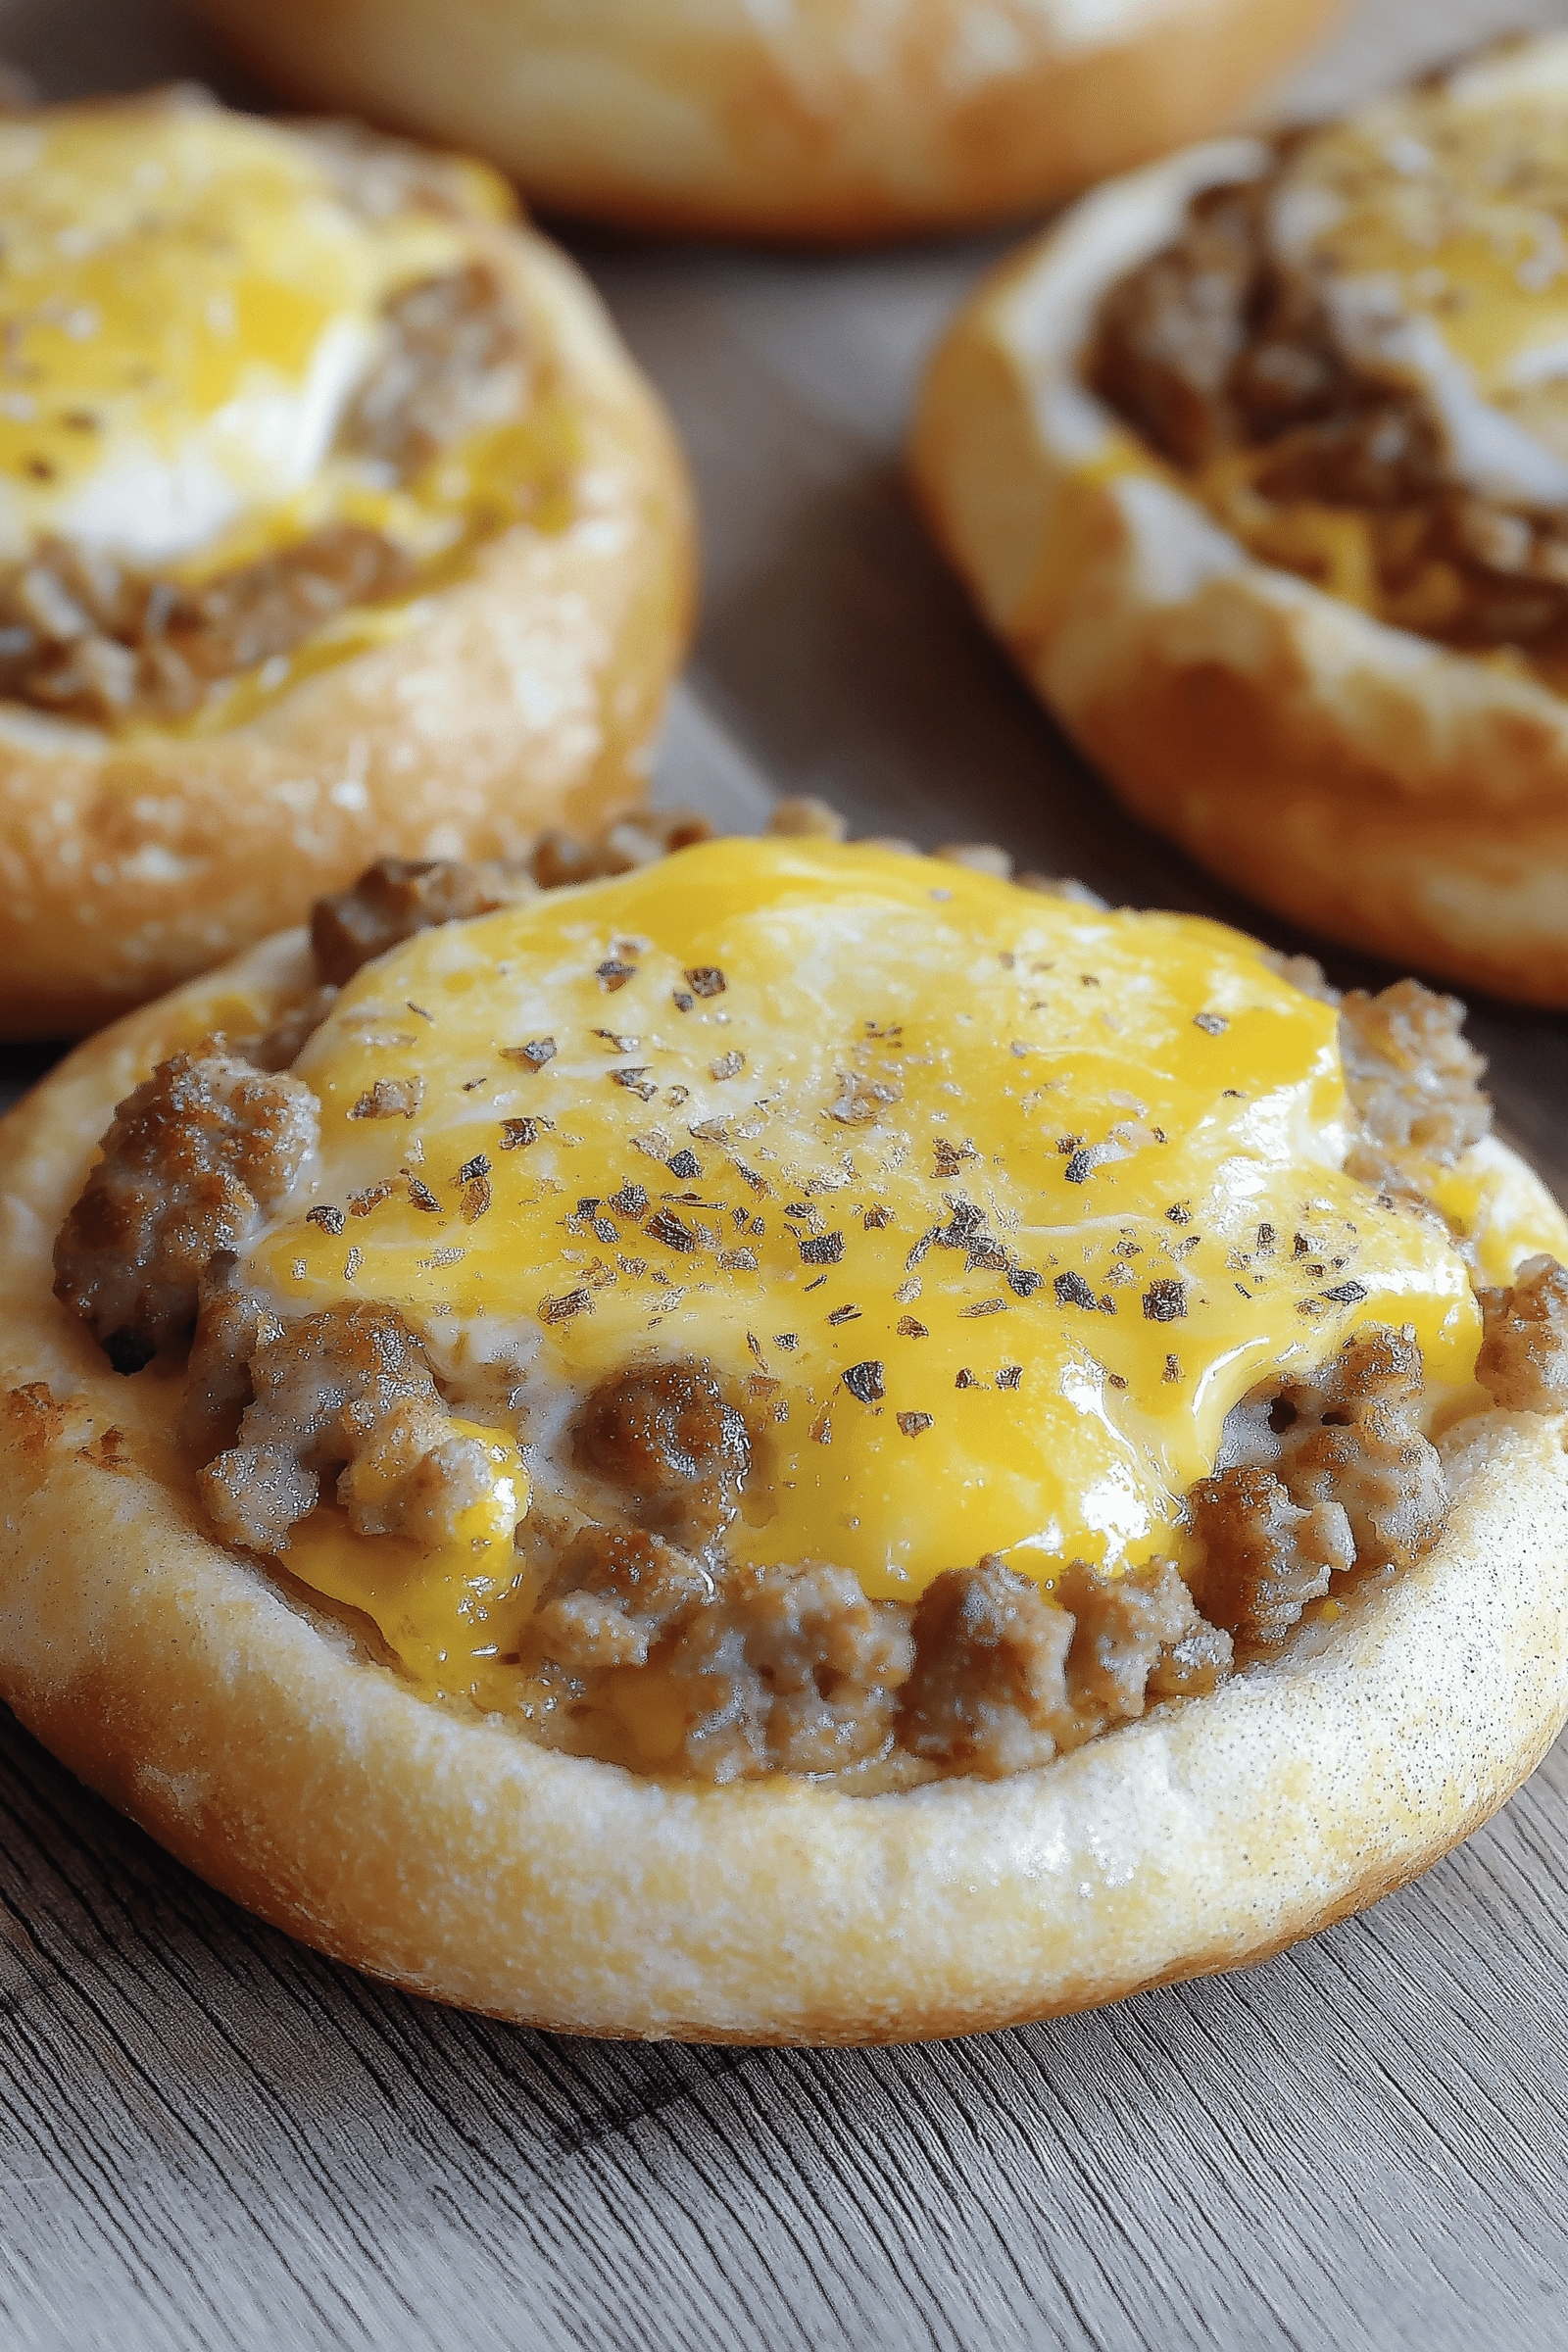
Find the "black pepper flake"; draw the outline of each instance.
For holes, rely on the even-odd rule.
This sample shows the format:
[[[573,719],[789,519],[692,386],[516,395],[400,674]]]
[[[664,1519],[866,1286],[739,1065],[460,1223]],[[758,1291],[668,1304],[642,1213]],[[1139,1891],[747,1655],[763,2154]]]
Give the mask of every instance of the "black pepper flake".
[[[645,1188],[629,1181],[613,1196],[607,1201],[607,1206],[627,1217],[640,1216],[649,1206],[649,1196]]]
[[[1183,1378],[1182,1368],[1178,1357],[1175,1353],[1167,1353],[1162,1378],[1163,1383],[1179,1383]]]
[[[602,1216],[593,1218],[592,1229],[595,1237],[608,1247],[613,1247],[619,1240],[618,1230],[609,1218]]]
[[[502,1123],[501,1149],[509,1151],[529,1147],[535,1143],[547,1122],[534,1117],[510,1117]]]
[[[990,1298],[970,1303],[959,1309],[960,1319],[975,1319],[1009,1310],[1010,1301],[1001,1298]]]
[[[918,1411],[906,1411],[898,1414],[897,1421],[902,1434],[908,1438],[915,1438],[934,1426],[934,1417],[929,1413]]]
[[[471,1184],[475,1179],[489,1175],[491,1168],[491,1163],[487,1155],[482,1152],[475,1154],[461,1166],[453,1182],[461,1186]]]
[[[636,966],[612,956],[598,964],[595,973],[606,993],[614,993],[624,987],[630,979],[636,975]]]
[[[751,1190],[760,1197],[768,1197],[771,1192],[771,1186],[765,1178],[737,1159],[732,1164]]]
[[[611,1082],[635,1095],[645,1103],[658,1094],[658,1085],[649,1079],[648,1066],[624,1066],[609,1073]]]
[[[1191,1212],[1186,1204],[1179,1202],[1171,1205],[1164,1213],[1167,1220],[1178,1226],[1185,1226],[1191,1222]]]
[[[732,1049],[714,1059],[710,1066],[710,1075],[715,1081],[725,1081],[739,1075],[744,1066],[745,1056],[739,1050]]]
[[[975,1159],[978,1155],[972,1144],[966,1140],[961,1146],[944,1138],[937,1138],[935,1142],[935,1175],[940,1178],[956,1175],[965,1162]]]
[[[997,1376],[997,1388],[1004,1390],[1016,1390],[1020,1385],[1022,1365],[1008,1365],[1001,1368]]]
[[[563,1322],[582,1312],[591,1311],[594,1303],[592,1292],[587,1287],[579,1287],[564,1295],[542,1298],[538,1310],[539,1320],[547,1325]]]
[[[724,993],[727,985],[724,973],[718,967],[704,966],[687,969],[683,975],[688,985],[696,996],[706,999],[711,998]]]
[[[831,1427],[830,1406],[825,1403],[811,1423],[808,1434],[811,1441],[824,1445],[830,1444],[832,1435]]]
[[[860,1319],[861,1311],[858,1305],[847,1304],[832,1311],[827,1318],[828,1325],[837,1326],[852,1320]]]
[[[719,1251],[716,1261],[718,1268],[725,1271],[748,1271],[757,1270],[759,1262],[755,1252],[745,1247]]]
[[[773,1345],[788,1352],[792,1352],[799,1347],[799,1335],[794,1333],[773,1334]]]
[[[1265,1253],[1271,1251],[1275,1246],[1277,1238],[1275,1227],[1269,1223],[1263,1223],[1257,1228],[1256,1239],[1256,1247],[1258,1250]]]
[[[814,1213],[810,1204],[805,1201],[786,1205],[782,1213],[789,1217],[809,1219]]]
[[[673,1084],[666,1090],[666,1100],[672,1107],[680,1107],[689,1100],[690,1090],[682,1084]]]
[[[881,1204],[877,1204],[865,1209],[863,1217],[864,1227],[868,1230],[875,1230],[884,1228],[894,1223],[894,1213],[891,1208]]]
[[[671,1209],[661,1208],[649,1220],[644,1230],[653,1238],[674,1250],[687,1252],[697,1249],[697,1237]]]
[[[1098,1300],[1090,1285],[1078,1272],[1067,1272],[1056,1275],[1054,1284],[1054,1295],[1059,1304],[1071,1304],[1090,1311],[1097,1309]]]
[[[460,1205],[462,1217],[466,1223],[472,1223],[488,1211],[492,1199],[492,1189],[487,1174],[479,1173],[464,1188]],[[612,1241],[616,1238],[612,1227],[607,1238]]]
[[[1083,1139],[1080,1135],[1073,1134],[1056,1138],[1055,1149],[1058,1154],[1065,1157],[1072,1155],[1081,1144]]]
[[[839,1262],[844,1256],[845,1237],[841,1231],[797,1235],[803,1263],[827,1265]]]
[[[1195,1015],[1193,1024],[1207,1035],[1217,1036],[1226,1032],[1230,1023],[1225,1016],[1210,1010],[1204,1010]]]
[[[1007,1266],[1007,1252],[1002,1244],[989,1236],[981,1235],[970,1245],[965,1271],[985,1270],[1000,1271]]]
[[[1064,1178],[1068,1183],[1083,1184],[1092,1172],[1096,1163],[1092,1152],[1088,1150],[1078,1150],[1071,1155],[1064,1171]]]
[[[1013,1266],[1008,1269],[1006,1277],[1008,1287],[1020,1298],[1030,1297],[1039,1288],[1043,1278],[1036,1270],[1021,1266]]]
[[[684,1181],[690,1181],[701,1177],[702,1171],[701,1164],[695,1152],[688,1148],[681,1148],[666,1162],[671,1173]]]
[[[843,1384],[858,1401],[867,1404],[879,1403],[885,1398],[884,1368],[881,1360],[869,1359],[847,1368],[842,1375]]]
[[[344,1212],[338,1207],[325,1204],[311,1208],[307,1213],[307,1221],[317,1225],[329,1235],[335,1237],[341,1234],[346,1222]]]
[[[381,1181],[349,1196],[349,1213],[357,1218],[368,1216],[382,1201],[391,1197],[394,1188],[390,1182]]]
[[[692,1010],[695,1001],[693,995],[683,990],[677,989],[672,992],[672,1000],[677,1009],[684,1013]]]
[[[415,1206],[423,1211],[439,1213],[440,1203],[432,1192],[416,1177],[410,1175],[406,1178],[409,1193]]]
[[[1298,1232],[1293,1238],[1293,1256],[1297,1259],[1304,1259],[1311,1254],[1311,1245],[1304,1235]]]
[[[1327,1299],[1339,1304],[1349,1305],[1358,1303],[1366,1298],[1369,1294],[1366,1286],[1356,1280],[1352,1279],[1327,1290],[1323,1295]]]
[[[557,1044],[553,1037],[544,1037],[529,1041],[520,1046],[502,1049],[502,1058],[519,1065],[537,1070],[543,1068],[557,1054]]]
[[[1232,1286],[1245,1299],[1251,1299],[1252,1294],[1239,1280]]]
[[[898,1337],[920,1339],[929,1336],[928,1328],[912,1316],[906,1315],[901,1318],[897,1326]]]
[[[808,1295],[824,1285],[828,1279],[827,1273],[823,1273],[806,1286],[803,1295]]]
[[[955,1380],[955,1388],[960,1390],[980,1387],[984,1385],[969,1368],[960,1368]]]
[[[1125,1391],[1128,1385],[1126,1379],[1118,1374],[1111,1372],[1106,1375],[1107,1382],[1110,1387],[1119,1391]]]
[[[1146,1320],[1163,1322],[1185,1318],[1187,1311],[1187,1285],[1177,1279],[1161,1279],[1152,1282],[1143,1296],[1143,1309]]]

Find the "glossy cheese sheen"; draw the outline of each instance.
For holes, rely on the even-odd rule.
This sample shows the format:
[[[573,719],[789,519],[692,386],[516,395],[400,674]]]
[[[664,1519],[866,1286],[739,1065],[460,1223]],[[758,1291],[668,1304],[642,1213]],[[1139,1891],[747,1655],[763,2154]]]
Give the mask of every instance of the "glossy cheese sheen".
[[[381,307],[397,289],[461,266],[468,248],[464,224],[413,206],[370,220],[348,202],[322,150],[285,129],[180,96],[121,105],[63,109],[0,124],[0,196],[6,222],[0,261],[0,558],[15,558],[50,532],[133,562],[199,572],[253,556],[336,512],[351,512],[416,546],[433,533],[413,500],[377,488],[370,469],[324,466],[340,415],[377,347]],[[474,167],[465,188],[476,214],[502,218],[508,202],[499,184]]]
[[[752,1425],[754,1462],[728,1550],[753,1562],[837,1561],[873,1592],[910,1598],[937,1572],[995,1550],[1045,1581],[1073,1557],[1121,1566],[1177,1546],[1180,1493],[1211,1467],[1225,1412],[1266,1373],[1320,1362],[1365,1322],[1413,1323],[1435,1383],[1466,1384],[1480,1334],[1463,1263],[1419,1221],[1343,1176],[1343,1086],[1333,1010],[1278,979],[1253,942],[1196,917],[1091,912],[954,866],[863,849],[732,840],[685,852],[640,873],[417,937],[351,982],[297,1066],[322,1102],[322,1155],[312,1182],[253,1252],[253,1266],[290,1313],[357,1298],[396,1302],[459,1379],[480,1359],[516,1368],[528,1448],[564,1426],[563,1402],[634,1362],[698,1357],[712,1364]],[[404,1087],[413,1115],[368,1116],[377,1080]],[[344,1211],[341,1234],[307,1218],[311,1207]]]

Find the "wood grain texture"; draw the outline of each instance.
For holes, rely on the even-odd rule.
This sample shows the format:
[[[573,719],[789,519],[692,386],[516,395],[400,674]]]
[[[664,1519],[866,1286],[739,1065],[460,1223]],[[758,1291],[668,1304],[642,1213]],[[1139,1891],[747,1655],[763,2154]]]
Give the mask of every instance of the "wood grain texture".
[[[1456,2352],[1568,2345],[1568,1751],[1562,1747],[1495,1822],[1414,1888],[1251,1973],[1148,1994],[1102,2014],[927,2049],[833,2053],[741,2052],[568,2041],[441,2011],[346,1973],[246,1918],[81,1789],[0,1712],[0,2349],[14,2352],[233,2352],[234,2347],[688,2352],[895,2351]],[[661,792],[752,822],[773,790],[827,791],[866,829],[1004,841],[1031,864],[1076,872],[1116,900],[1198,908],[1271,928],[1120,815],[1015,681],[922,537],[900,485],[897,448],[919,357],[992,249],[975,244],[827,263],[592,246],[584,254],[688,437],[706,515],[709,612],[690,686],[672,717]],[[54,93],[216,68],[212,53],[156,0],[0,0],[0,41]],[[1568,1193],[1568,1020],[1477,1006],[1504,1130]],[[1374,0],[1308,86],[1325,103],[1507,18],[1561,21],[1568,0],[1505,9],[1502,0]],[[6,1065],[14,1086],[47,1066],[43,1053]],[[1338,979],[1381,976],[1330,955]]]

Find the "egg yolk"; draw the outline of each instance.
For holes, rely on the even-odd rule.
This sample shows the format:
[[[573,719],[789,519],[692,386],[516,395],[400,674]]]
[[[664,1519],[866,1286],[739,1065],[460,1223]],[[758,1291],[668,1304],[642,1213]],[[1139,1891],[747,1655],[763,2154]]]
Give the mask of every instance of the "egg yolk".
[[[1212,1468],[1226,1413],[1260,1381],[1319,1365],[1364,1324],[1414,1325],[1431,1385],[1460,1391],[1472,1378],[1480,1323],[1464,1261],[1421,1219],[1345,1175],[1345,1090],[1334,1010],[1286,983],[1254,942],[1197,917],[1087,910],[953,865],[859,847],[726,840],[686,851],[644,870],[418,936],[357,975],[295,1066],[321,1101],[323,1141],[314,1179],[253,1250],[249,1272],[290,1316],[356,1299],[395,1303],[459,1388],[485,1366],[509,1368],[536,1487],[573,1408],[600,1381],[638,1363],[701,1359],[748,1416],[753,1461],[725,1552],[756,1565],[823,1560],[853,1568],[869,1594],[912,1599],[936,1573],[994,1552],[1044,1582],[1072,1558],[1118,1569],[1181,1547],[1181,1494]],[[339,1598],[378,1578],[378,1538],[329,1544]],[[318,1577],[308,1525],[290,1566]]]

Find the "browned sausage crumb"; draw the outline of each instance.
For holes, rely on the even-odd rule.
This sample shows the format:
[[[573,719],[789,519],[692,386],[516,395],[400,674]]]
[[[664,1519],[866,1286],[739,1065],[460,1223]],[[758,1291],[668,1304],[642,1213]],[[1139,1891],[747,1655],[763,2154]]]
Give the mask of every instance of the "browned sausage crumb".
[[[214,1521],[228,1540],[269,1554],[287,1551],[292,1527],[316,1506],[323,1470],[339,1469],[336,1494],[360,1534],[400,1534],[432,1548],[455,1538],[461,1516],[490,1493],[492,1470],[481,1442],[453,1433],[450,1413],[436,1389],[423,1348],[394,1308],[369,1305],[335,1308],[300,1319],[272,1335],[264,1320],[248,1369],[254,1395],[240,1421],[238,1442],[199,1472],[198,1489]]]
[[[571,1542],[543,1590],[535,1608],[534,1635],[547,1656],[570,1668],[601,1669],[647,1665],[650,1647],[676,1617],[713,1598],[715,1578],[687,1552],[643,1530],[588,1527]]]
[[[573,1427],[574,1452],[579,1465],[624,1494],[648,1525],[685,1542],[706,1542],[732,1516],[750,1464],[750,1441],[743,1415],[726,1400],[707,1364],[682,1362],[649,1365],[610,1377],[595,1390]]]
[[[909,1671],[912,1652],[906,1613],[896,1604],[870,1601],[850,1570],[818,1566],[733,1577],[712,1605],[694,1610],[680,1625],[666,1666],[676,1687],[688,1692],[693,1714],[683,1742],[686,1766],[695,1776],[721,1783],[766,1771],[812,1773],[837,1771],[881,1752],[891,1739],[898,1690]]]
[[[1432,1548],[1446,1521],[1447,1497],[1437,1451],[1417,1426],[1424,1365],[1413,1328],[1372,1327],[1358,1334],[1313,1379],[1256,1390],[1233,1418],[1229,1442],[1246,1456],[1198,1485],[1191,1499],[1194,1530],[1204,1549],[1192,1581],[1198,1603],[1211,1619],[1252,1642],[1278,1643],[1298,1620],[1307,1604],[1327,1592],[1331,1576],[1350,1569],[1406,1568]]]
[[[1479,1292],[1486,1332],[1476,1366],[1477,1378],[1504,1410],[1543,1413],[1568,1410],[1568,1271],[1550,1255],[1537,1255],[1520,1264],[1513,1287]]]
[[[316,901],[311,921],[312,947],[323,981],[342,985],[368,961],[426,928],[485,913],[533,895],[527,877],[493,862],[413,861],[386,857],[370,865],[350,888]]]
[[[344,419],[340,445],[379,459],[405,477],[427,464],[436,453],[485,425],[498,425],[518,410],[524,391],[524,348],[520,323],[495,270],[476,261],[398,291],[385,305],[386,346]]]
[[[262,1210],[284,1195],[318,1139],[318,1105],[304,1083],[286,1074],[267,1075],[231,1054],[218,1039],[202,1052],[175,1054],[121,1103],[103,1141],[101,1153],[54,1247],[55,1294],[88,1325],[118,1371],[136,1371],[195,1317],[199,1279],[216,1252],[242,1249]]]
[[[1429,991],[1413,979],[1403,979],[1375,996],[1353,990],[1341,1005],[1341,1037],[1348,1095],[1370,1151],[1362,1155],[1376,1163],[1380,1152],[1409,1151],[1446,1166],[1490,1131],[1491,1107],[1478,1083],[1487,1063],[1461,1034],[1466,1009],[1460,1001]],[[1353,1152],[1349,1164],[1352,1175],[1362,1173]]]

